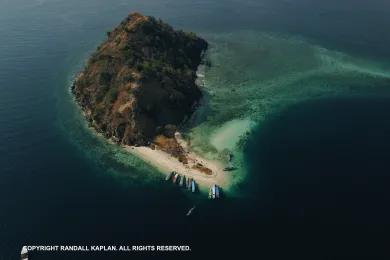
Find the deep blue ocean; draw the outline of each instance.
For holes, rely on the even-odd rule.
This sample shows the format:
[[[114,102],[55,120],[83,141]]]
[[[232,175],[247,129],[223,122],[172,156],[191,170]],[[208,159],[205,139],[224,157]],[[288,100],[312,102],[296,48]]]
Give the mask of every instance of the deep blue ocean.
[[[386,89],[390,84],[390,79],[373,80],[370,95],[313,98],[286,107],[266,117],[263,123],[251,135],[243,148],[250,176],[238,187],[250,196],[226,199],[216,202],[195,198],[163,183],[162,177],[149,167],[134,159],[131,167],[120,162],[125,160],[120,151],[106,145],[83,128],[83,120],[68,91],[73,77],[109,31],[130,12],[135,11],[159,17],[176,27],[206,35],[233,33],[239,30],[246,30],[296,36],[333,51],[385,64],[390,58],[390,1],[334,0],[326,1],[292,0],[112,0],[0,0],[0,259],[19,259],[22,245],[153,245],[157,244],[190,245],[192,250],[186,253],[102,253],[32,254],[30,259],[121,259],[189,257],[209,259],[243,258],[268,259],[388,259],[390,255],[390,163],[390,96]],[[195,202],[199,207],[190,219],[184,215]],[[381,91],[376,94],[375,83]]]

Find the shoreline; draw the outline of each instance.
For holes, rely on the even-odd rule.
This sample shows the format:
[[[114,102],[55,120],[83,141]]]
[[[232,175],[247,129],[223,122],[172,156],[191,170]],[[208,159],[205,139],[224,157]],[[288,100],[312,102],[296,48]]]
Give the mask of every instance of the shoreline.
[[[119,144],[111,138],[107,138],[101,133],[96,131],[96,129],[91,126],[87,126],[88,129],[98,137],[102,138],[109,143],[117,146],[156,169],[162,176],[162,181],[170,172],[174,171],[187,178],[189,177],[194,179],[197,185],[198,190],[203,193],[208,193],[210,188],[215,184],[222,188],[222,192],[228,192],[232,185],[232,176],[230,171],[224,171],[225,165],[220,161],[207,159],[189,149],[186,141],[182,139],[178,141],[186,151],[186,155],[189,163],[185,164],[181,162],[175,157],[168,153],[158,149],[147,146],[132,146]],[[207,174],[197,169],[192,168],[196,163],[200,163],[204,166],[212,170],[212,174]],[[181,135],[180,133],[176,132],[176,136]],[[168,182],[172,183],[170,179]]]
[[[88,125],[88,128],[109,142],[114,145],[118,145],[123,149],[153,167],[163,175],[164,177],[174,171],[187,178],[193,178],[197,184],[198,191],[208,193],[210,187],[211,187],[215,184],[217,185],[226,191],[231,187],[232,181],[230,172],[223,170],[226,166],[219,160],[210,160],[205,158],[201,155],[196,153],[190,149],[188,143],[184,140],[179,132],[176,132],[174,138],[183,149],[187,161],[183,162],[179,161],[178,158],[167,152],[151,146],[133,146],[120,144],[112,137],[107,137],[95,127],[93,126],[93,122],[88,119],[87,111],[78,101],[74,91],[75,82],[84,73],[81,71],[76,74],[70,87],[70,91],[73,95],[74,100],[80,109]],[[201,63],[198,66],[196,70],[195,84],[203,93],[204,89],[205,65]],[[206,51],[201,52],[201,60],[204,61]]]
[[[185,164],[181,162],[175,157],[168,153],[158,149],[147,146],[132,146],[119,144],[112,138],[106,138],[102,132],[97,131],[86,118],[87,118],[86,111],[79,104],[72,90],[73,81],[69,89],[74,102],[77,104],[87,124],[87,128],[91,130],[98,136],[102,137],[107,141],[113,145],[118,145],[123,149],[151,166],[161,173],[163,177],[167,176],[170,172],[174,171],[187,178],[189,177],[194,179],[197,185],[199,192],[208,194],[210,188],[215,184],[219,186],[224,192],[228,192],[231,187],[233,182],[232,173],[228,171],[224,171],[225,165],[220,161],[215,159],[213,160],[208,159],[196,153],[190,149],[188,143],[184,140],[179,132],[175,132],[175,138],[180,145],[185,151],[186,156],[189,162]],[[199,65],[197,71],[196,85],[202,90],[204,83],[204,65]],[[201,163],[201,165],[213,171],[211,175],[207,174],[197,169],[191,168],[197,163]],[[75,78],[77,78],[80,73],[78,73]]]
[[[208,192],[210,187],[215,184],[222,188],[225,191],[229,190],[231,183],[231,178],[229,172],[223,170],[225,167],[222,162],[215,160],[209,160],[194,152],[189,149],[187,144],[181,137],[180,133],[175,134],[177,140],[185,150],[188,161],[188,165],[181,162],[176,158],[169,154],[161,150],[155,149],[145,146],[137,147],[124,145],[120,146],[133,155],[139,158],[150,165],[154,167],[166,177],[170,172],[174,171],[187,178],[193,178],[198,185],[199,190],[202,192]],[[192,167],[199,163],[206,168],[212,170],[212,174],[208,174],[201,171],[198,169]]]
[[[138,146],[120,145],[123,149],[150,165],[160,172],[165,177],[169,174],[174,171],[187,178],[193,178],[197,184],[199,192],[208,193],[210,188],[215,184],[219,186],[224,191],[228,191],[232,184],[231,172],[224,171],[225,165],[220,161],[207,159],[191,150],[187,142],[182,137],[181,133],[176,132],[174,137],[180,146],[184,149],[188,162],[187,164],[181,162],[175,157],[168,153],[158,149],[147,146]],[[195,83],[201,91],[204,86],[205,65],[200,64],[196,71],[196,76]],[[199,163],[213,172],[211,174],[207,174],[193,167]],[[202,61],[204,58],[205,53],[202,53]]]

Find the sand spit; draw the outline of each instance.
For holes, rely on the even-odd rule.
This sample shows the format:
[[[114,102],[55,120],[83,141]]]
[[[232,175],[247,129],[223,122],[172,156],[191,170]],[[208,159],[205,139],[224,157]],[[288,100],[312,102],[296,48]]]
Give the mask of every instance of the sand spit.
[[[173,171],[175,171],[187,178],[193,178],[197,183],[201,191],[206,192],[214,184],[216,184],[225,190],[229,189],[231,185],[231,180],[229,172],[223,170],[225,166],[220,162],[216,160],[209,160],[191,151],[186,141],[182,138],[180,133],[176,133],[175,138],[185,151],[188,160],[188,164],[181,163],[178,159],[163,151],[143,146],[138,147],[132,146],[124,146],[124,149],[153,166],[166,175]],[[212,172],[208,174],[196,168],[199,164],[206,168],[210,169]]]

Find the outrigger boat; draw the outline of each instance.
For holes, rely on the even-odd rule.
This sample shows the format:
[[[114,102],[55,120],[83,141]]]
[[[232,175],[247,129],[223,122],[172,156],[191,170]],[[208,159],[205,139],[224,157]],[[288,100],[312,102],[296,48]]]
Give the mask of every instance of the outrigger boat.
[[[186,179],[184,175],[183,175],[180,180],[180,184],[178,185],[183,186],[185,185],[185,179]]]
[[[191,183],[191,190],[194,194],[196,190],[196,184],[194,180],[192,180]]]
[[[176,181],[175,184],[179,184],[181,179],[182,179],[182,177],[179,173]]]
[[[169,181],[171,178],[174,172],[173,171],[171,172],[166,176],[165,181]]]
[[[216,185],[215,184],[210,188],[209,193],[209,198],[212,199],[218,199],[220,196],[220,188]]]
[[[179,174],[175,172],[173,173],[175,173],[172,179],[172,183],[173,181],[174,185],[177,181]]]

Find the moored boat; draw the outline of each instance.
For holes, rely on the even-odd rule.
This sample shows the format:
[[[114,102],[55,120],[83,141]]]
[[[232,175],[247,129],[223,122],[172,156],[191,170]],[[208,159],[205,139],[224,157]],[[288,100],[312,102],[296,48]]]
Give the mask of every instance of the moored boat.
[[[177,179],[175,182],[175,184],[179,184],[182,178],[182,177],[179,173]]]
[[[172,179],[172,182],[175,184],[177,181],[179,174],[175,172],[175,173]]]
[[[220,198],[220,189],[215,183],[214,186],[213,184],[211,188],[210,186],[209,194],[209,198],[212,199],[216,199]]]
[[[191,185],[191,190],[194,194],[196,190],[196,184],[195,180],[192,180]]]
[[[189,191],[191,188],[191,184],[192,178],[187,177],[186,182],[186,186]]]
[[[173,172],[171,172],[166,176],[165,181],[169,181],[171,178],[173,174]]]
[[[183,175],[180,180],[180,186],[184,186],[185,184],[186,177]]]

